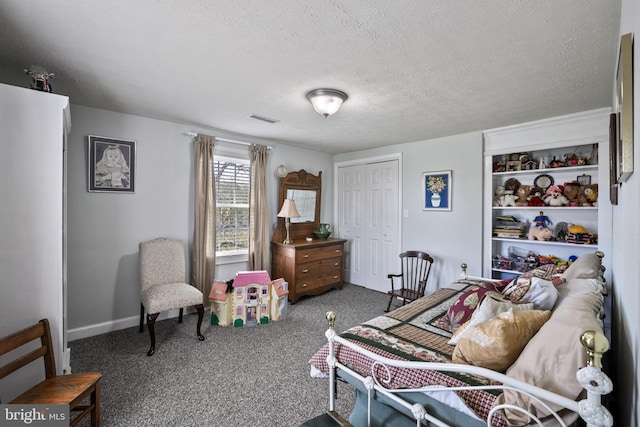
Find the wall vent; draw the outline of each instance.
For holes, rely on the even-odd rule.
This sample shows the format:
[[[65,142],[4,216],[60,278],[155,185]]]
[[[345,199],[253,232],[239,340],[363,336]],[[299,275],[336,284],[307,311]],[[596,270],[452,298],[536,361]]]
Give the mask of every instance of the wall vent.
[[[249,114],[247,117],[273,124],[279,122],[280,122],[280,120],[274,119],[268,117],[255,114]]]

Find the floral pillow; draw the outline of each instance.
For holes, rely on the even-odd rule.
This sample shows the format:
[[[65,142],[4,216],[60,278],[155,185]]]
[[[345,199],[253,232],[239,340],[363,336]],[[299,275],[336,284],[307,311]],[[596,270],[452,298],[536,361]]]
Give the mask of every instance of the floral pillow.
[[[448,342],[449,345],[456,345],[463,335],[478,324],[510,309],[514,311],[534,310],[534,303],[515,303],[501,298],[497,298],[491,293],[484,298],[479,306],[473,313],[469,321],[458,327],[452,337]]]
[[[477,307],[486,295],[491,295],[499,299],[505,299],[499,291],[498,291],[493,283],[484,283],[484,284],[476,286],[468,290],[461,294],[447,312],[447,318],[451,326],[451,330],[454,331],[461,325],[468,321]]]
[[[539,278],[547,281],[551,281],[556,273],[556,266],[553,264],[547,264],[528,271],[524,273],[515,279],[502,290],[502,294],[507,298],[513,302],[523,301],[523,297],[529,292],[533,282],[533,278]]]

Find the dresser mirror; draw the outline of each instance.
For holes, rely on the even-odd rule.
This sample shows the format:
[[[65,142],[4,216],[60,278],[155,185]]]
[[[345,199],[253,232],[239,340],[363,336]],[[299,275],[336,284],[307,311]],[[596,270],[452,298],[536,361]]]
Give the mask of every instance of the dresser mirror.
[[[296,218],[291,218],[291,223],[298,223],[315,222],[316,218],[316,212],[315,212],[317,192],[316,190],[310,190],[288,189],[287,192],[286,198],[290,199],[294,201],[300,217]]]
[[[306,237],[314,237],[313,232],[317,230],[319,226],[320,221],[322,174],[321,170],[317,176],[309,173],[302,169],[298,171],[291,172],[280,178],[279,185],[278,212],[282,206],[285,199],[290,199],[294,201],[300,217],[290,219],[290,237],[296,244],[304,241]],[[278,218],[278,223],[273,238],[273,242],[282,242],[286,237],[285,218]]]

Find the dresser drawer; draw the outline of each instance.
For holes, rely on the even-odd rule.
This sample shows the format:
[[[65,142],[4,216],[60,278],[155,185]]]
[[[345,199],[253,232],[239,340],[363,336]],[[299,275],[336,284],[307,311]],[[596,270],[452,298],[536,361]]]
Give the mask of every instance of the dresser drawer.
[[[320,288],[328,286],[335,284],[342,284],[342,275],[341,271],[339,272],[328,272],[317,274],[311,276],[305,277],[305,276],[297,278],[297,282],[296,287],[298,293],[303,294],[308,291],[312,290],[316,288]]]
[[[342,257],[343,251],[343,245],[341,244],[339,245],[332,245],[323,247],[313,248],[301,248],[297,250],[295,256],[296,260],[296,264],[304,263],[318,260],[336,257]]]
[[[296,267],[296,276],[297,280],[302,280],[306,277],[321,273],[341,271],[342,269],[342,258],[331,258],[299,264]]]

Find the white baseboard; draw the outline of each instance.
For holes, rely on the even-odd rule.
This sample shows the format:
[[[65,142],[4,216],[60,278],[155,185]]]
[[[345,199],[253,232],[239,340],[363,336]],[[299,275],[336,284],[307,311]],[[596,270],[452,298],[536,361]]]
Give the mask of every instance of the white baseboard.
[[[138,327],[140,318],[139,315],[129,317],[82,327],[68,330],[67,333],[67,341],[69,342],[102,334],[132,327]],[[160,313],[157,319],[158,321],[177,317],[179,316],[179,309],[169,311]],[[192,309],[186,309],[185,314],[190,313]]]

